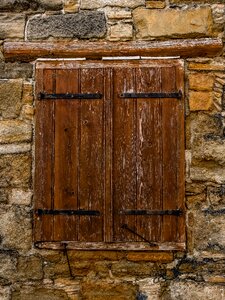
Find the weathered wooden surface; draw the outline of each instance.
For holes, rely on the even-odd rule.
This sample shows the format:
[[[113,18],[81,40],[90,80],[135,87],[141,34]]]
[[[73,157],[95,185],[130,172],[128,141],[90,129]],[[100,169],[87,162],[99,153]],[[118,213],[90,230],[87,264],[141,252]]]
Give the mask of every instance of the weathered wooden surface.
[[[40,248],[47,249],[59,250],[63,250],[65,246],[65,244],[67,245],[67,249],[82,250],[111,250],[144,251],[184,251],[186,246],[185,243],[166,242],[164,243],[156,243],[156,246],[152,247],[146,243],[140,242],[139,243],[135,242],[122,242],[120,243],[116,242],[110,243],[106,243],[96,242],[98,243],[90,242],[84,242],[65,241],[61,242],[44,242],[36,243],[36,246]]]
[[[79,57],[96,58],[107,56],[148,56],[152,57],[171,56],[189,57],[206,56],[208,57],[218,55],[222,50],[223,44],[221,39],[205,38],[200,39],[188,39],[180,40],[160,41],[154,42],[150,41],[130,42],[117,42],[113,43],[107,42],[34,42],[5,42],[3,46],[4,55],[6,60],[12,60],[31,61],[38,58],[75,58]]]
[[[84,249],[86,245],[95,249],[118,249],[149,250],[153,247],[142,240],[156,243],[156,248],[160,250],[180,250],[185,240],[184,216],[129,215],[123,212],[130,210],[170,210],[183,209],[184,172],[183,168],[184,162],[183,150],[184,146],[183,123],[183,99],[165,98],[125,98],[120,95],[124,93],[175,92],[179,90],[183,91],[183,62],[179,60],[156,60],[111,62],[107,61],[41,61],[37,62],[36,139],[36,174],[35,178],[36,194],[36,209],[75,210],[92,210],[99,211],[99,216],[50,215],[36,216],[36,231],[35,240],[39,242],[53,242],[70,241],[71,248]],[[104,96],[100,99],[74,99],[38,100],[38,92],[57,93],[100,93]],[[136,235],[123,227],[124,224],[137,233]]]

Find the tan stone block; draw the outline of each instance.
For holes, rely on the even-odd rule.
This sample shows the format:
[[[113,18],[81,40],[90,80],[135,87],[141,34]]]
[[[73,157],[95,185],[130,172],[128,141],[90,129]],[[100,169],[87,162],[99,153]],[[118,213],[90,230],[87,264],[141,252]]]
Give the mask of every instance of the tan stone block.
[[[212,93],[208,92],[199,92],[191,91],[189,94],[189,103],[190,111],[196,111],[207,110],[211,110],[213,106],[213,97]]]
[[[192,166],[190,169],[190,178],[194,181],[206,181],[213,182],[221,184],[223,184],[225,180],[225,176],[224,167],[222,166],[219,167],[214,165],[213,168],[210,163],[209,161],[209,165],[203,166]]]
[[[22,115],[20,115],[22,119],[31,120],[33,119],[35,112],[34,106],[33,108],[31,105],[25,105],[22,107],[21,114]]]
[[[17,14],[3,13],[5,14],[0,14],[0,39],[14,38],[15,39],[22,39],[24,38],[25,20],[25,16],[21,14]]]
[[[148,0],[150,1],[146,1],[146,8],[158,9],[162,9],[165,8],[166,4],[165,1],[160,1]]]
[[[91,281],[83,282],[81,288],[81,299],[86,300],[103,300],[107,299],[122,300],[128,300],[135,299],[137,294],[137,285],[130,283],[115,283],[108,280],[103,280],[99,281]]]
[[[79,0],[64,0],[64,12],[67,13],[73,13],[78,12],[79,8]]]
[[[13,300],[42,300],[40,299],[47,300],[69,300],[68,296],[65,291],[62,290],[45,287],[41,287],[23,286],[23,287],[16,289],[13,290],[11,298]]]
[[[141,39],[146,39],[154,37],[185,37],[188,35],[192,37],[208,36],[212,36],[212,20],[211,9],[208,7],[204,7],[192,9],[180,10],[173,9],[163,10],[152,10],[140,7],[134,10],[133,14],[134,22],[137,32],[137,37]]]
[[[98,252],[90,251],[78,251],[74,252],[71,252],[70,257],[72,260],[77,261],[83,261],[85,260],[90,261],[110,260],[108,261],[119,260],[125,258],[126,256],[127,255],[120,251],[96,251]]]
[[[23,83],[23,87],[22,100],[24,104],[33,104],[33,87],[32,83],[26,81]]]
[[[31,125],[18,120],[2,120],[4,121],[0,121],[0,143],[11,143],[20,142],[31,141],[32,134],[32,130]]]
[[[110,34],[109,39],[112,40],[127,40],[132,39],[133,33],[133,29],[132,25],[128,24],[121,23],[111,26],[110,30]]]
[[[225,277],[223,276],[204,276],[204,280],[207,282],[219,284],[225,284]]]
[[[39,257],[33,256],[28,256],[26,257],[22,256],[18,258],[17,269],[17,276],[19,280],[39,280],[43,278],[42,261]]]
[[[164,252],[153,252],[149,253],[137,252],[129,252],[127,255],[127,259],[133,261],[140,261],[161,262],[171,262],[173,259],[173,255],[172,253]]]
[[[0,155],[0,186],[4,187],[11,186],[26,186],[29,184],[31,176],[31,157],[30,155],[22,154],[15,154],[13,155]]]
[[[132,18],[131,11],[124,10],[120,9],[121,10],[110,10],[106,11],[106,16],[107,14],[108,19],[130,19]]]
[[[123,7],[134,8],[143,5],[145,5],[145,0],[91,0],[93,1],[87,0],[81,0],[81,9],[93,9],[102,8],[108,6],[116,7],[115,6],[119,7]]]
[[[12,80],[0,80],[0,115],[5,118],[14,118],[18,116],[22,105],[22,80],[20,79],[14,79]]]
[[[188,65],[188,69],[190,70],[207,71],[225,71],[225,62],[221,61],[222,62],[212,61],[210,62],[190,62]]]
[[[212,91],[214,83],[214,76],[210,74],[202,73],[191,73],[189,76],[189,88],[193,90],[202,91]]]

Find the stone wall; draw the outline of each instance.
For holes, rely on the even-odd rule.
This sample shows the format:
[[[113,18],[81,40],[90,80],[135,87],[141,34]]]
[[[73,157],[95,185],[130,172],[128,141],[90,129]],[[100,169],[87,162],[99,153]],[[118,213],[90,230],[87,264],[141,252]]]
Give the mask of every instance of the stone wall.
[[[224,30],[225,24],[225,7],[224,0],[73,0],[1,0],[0,5],[0,300],[64,299],[69,300],[84,299],[88,300],[118,299],[122,300],[191,299],[217,300],[225,299],[225,226],[224,218],[225,210],[225,93],[223,89],[225,82],[225,51],[219,57],[209,58],[190,58],[185,60],[186,92],[186,165],[187,249],[185,253],[154,252],[156,253],[69,251],[74,278],[70,277],[65,255],[61,252],[35,249],[32,244],[32,222],[33,192],[32,188],[34,115],[33,92],[34,85],[33,70],[33,63],[5,61],[2,49],[4,41],[72,40],[89,39],[94,41],[165,40],[180,38],[218,37],[225,40]]]

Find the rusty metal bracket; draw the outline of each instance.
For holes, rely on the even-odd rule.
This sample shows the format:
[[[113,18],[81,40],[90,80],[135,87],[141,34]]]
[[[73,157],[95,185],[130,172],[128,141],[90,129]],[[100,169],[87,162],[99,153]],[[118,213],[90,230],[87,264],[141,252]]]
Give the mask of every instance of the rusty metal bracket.
[[[156,247],[157,245],[157,244],[150,241],[145,238],[135,231],[133,229],[129,228],[127,224],[124,224],[120,227],[123,229],[125,229],[129,231],[135,235],[139,237],[146,242],[151,246]]]
[[[66,257],[69,270],[70,275],[73,280],[75,277],[72,272],[71,266],[70,263],[68,254],[67,245],[68,244],[64,243],[63,244],[64,247],[63,252]]]

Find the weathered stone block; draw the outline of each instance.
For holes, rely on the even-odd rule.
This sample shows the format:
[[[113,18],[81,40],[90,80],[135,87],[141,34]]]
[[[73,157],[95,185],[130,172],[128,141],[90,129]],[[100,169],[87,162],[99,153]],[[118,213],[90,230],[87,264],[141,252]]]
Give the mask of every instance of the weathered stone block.
[[[29,40],[42,39],[46,39],[51,37],[56,38],[77,38],[82,39],[95,38],[99,38],[103,37],[106,33],[106,21],[104,13],[100,12],[81,12],[76,14],[56,15],[37,17],[29,20],[27,28],[27,37]]]
[[[207,7],[206,7],[192,9],[182,10],[169,9],[167,10],[151,10],[144,8],[138,8],[134,10],[133,14],[134,22],[137,32],[137,37],[141,39],[146,39],[154,37],[185,37],[187,36],[192,37],[212,36],[212,22],[211,9]]]
[[[22,80],[20,79],[17,79],[13,80],[0,80],[0,115],[4,118],[14,118],[18,116],[19,115],[22,103]]]
[[[225,69],[225,62],[223,59],[217,60],[207,59],[202,60],[204,61],[190,60],[190,61],[188,65],[188,69],[190,70],[207,71],[222,71],[222,73]]]
[[[210,74],[202,73],[191,73],[189,76],[189,88],[193,90],[202,91],[212,91],[214,83],[214,76]]]
[[[34,1],[26,0],[1,0],[0,5],[0,11],[10,11],[8,12],[16,11],[18,12],[30,10],[46,9],[53,10],[58,10],[62,9],[62,4],[63,0],[32,0]]]
[[[59,10],[63,8],[63,0],[36,0],[36,1],[40,6],[42,8],[50,10]]]
[[[108,281],[104,281],[102,280],[101,282],[95,281],[88,281],[83,283],[81,287],[81,294],[80,292],[81,299],[86,300],[91,300],[95,299],[96,300],[115,299],[128,300],[135,299],[137,294],[137,285],[128,283],[114,283],[109,280]]]
[[[7,78],[11,79],[22,78],[31,78],[33,74],[33,67],[31,63],[0,63],[0,79],[4,79]]]
[[[208,165],[209,166],[192,166],[190,169],[190,178],[195,181],[206,181],[213,182],[217,183],[222,184],[225,182],[225,174],[224,169],[225,168],[216,166],[216,164],[210,164],[210,161]]]
[[[77,0],[64,0],[64,12],[67,13],[73,13],[78,12],[79,8],[79,1]]]
[[[139,300],[149,300],[147,299],[153,300],[157,300],[161,298],[160,296],[161,292],[161,287],[160,282],[157,281],[152,278],[147,278],[139,280],[138,279],[137,283],[139,287],[139,292],[136,299]]]
[[[31,144],[28,144],[23,143],[19,144],[6,144],[0,145],[0,154],[10,154],[21,153],[25,153],[31,151]]]
[[[224,166],[225,162],[225,150],[224,152],[225,146],[225,141],[223,140],[219,141],[206,141],[203,139],[200,141],[193,141],[193,145],[192,149],[193,153],[193,158],[195,161],[195,165],[197,165],[197,161],[199,162],[204,161],[205,163],[209,162],[209,164],[213,162],[215,162],[219,165]]]
[[[20,142],[31,141],[32,131],[31,125],[18,120],[3,120],[5,121],[0,121],[0,143],[11,143]]]
[[[127,9],[123,9],[117,8],[118,9],[109,8],[109,7],[105,9],[106,14],[108,19],[130,19],[132,18],[131,11],[125,10]]]
[[[23,103],[28,104],[32,104],[33,102],[33,86],[31,82],[29,82],[25,81],[23,84],[23,90],[22,99]]]
[[[18,258],[17,269],[17,277],[19,281],[30,280],[40,280],[43,278],[42,261],[39,257],[33,256],[23,257],[25,256],[21,256]]]
[[[153,252],[149,253],[129,252],[127,256],[127,259],[131,261],[140,261],[161,262],[171,262],[173,259],[173,255],[172,253],[162,252]]]
[[[32,192],[31,190],[21,189],[12,189],[11,194],[9,198],[9,204],[24,205],[30,205],[31,203],[32,196]]]
[[[81,9],[92,9],[101,8],[107,6],[116,6],[123,7],[134,8],[145,4],[145,0],[91,0],[93,1],[87,0],[81,0]]]
[[[0,30],[0,39],[12,38],[17,39],[23,39],[24,37],[25,20],[25,16],[16,14],[0,14],[0,25],[1,23]]]
[[[111,270],[113,275],[116,276],[147,276],[152,277],[156,276],[161,272],[162,274],[163,270],[163,269],[151,262],[139,262],[124,261],[120,261],[112,265]]]
[[[31,159],[30,155],[20,154],[15,154],[13,155],[0,155],[0,185],[1,187],[14,186],[26,186],[29,184],[31,176]]]
[[[11,296],[10,297],[11,293],[10,288],[9,286],[0,286],[0,299],[3,300],[9,300]]]
[[[207,200],[210,206],[211,207],[215,209],[221,209],[225,207],[225,185],[218,185],[214,186],[208,186],[207,189]]]
[[[29,105],[24,105],[22,108],[20,116],[22,119],[31,121],[31,119],[32,121],[35,113],[35,110],[33,106]]]
[[[16,270],[17,259],[15,255],[13,255],[13,253],[2,250],[1,252],[0,250],[0,277],[5,279],[7,280],[11,280],[15,278]]]
[[[170,299],[173,300],[181,299],[184,300],[188,300],[192,299],[197,300],[203,300],[201,299],[207,300],[224,299],[225,295],[225,287],[220,285],[216,286],[216,285],[205,284],[201,282],[202,283],[186,282],[179,282],[173,281],[175,282],[171,282],[171,284],[169,288],[170,292]]]
[[[148,0],[150,1],[146,1],[146,8],[150,8],[159,9],[165,8],[166,5],[165,1],[161,1],[155,0],[157,1],[152,0]]]
[[[39,299],[46,300],[69,300],[69,299],[65,291],[56,289],[52,289],[47,287],[33,287],[25,286],[21,288],[12,292],[12,300],[41,300]]]
[[[204,111],[211,110],[213,107],[213,97],[212,93],[208,92],[200,92],[190,91],[189,96],[189,103],[190,111],[201,111],[206,110]]]
[[[5,211],[0,211],[0,216],[1,220],[0,225],[0,234],[2,238],[2,247],[8,249],[13,249],[23,251],[27,251],[31,248],[32,244],[32,226],[31,213],[29,208],[23,208],[16,206],[3,210]]]
[[[8,191],[4,189],[0,189],[0,203],[7,203],[8,201]]]
[[[133,25],[120,23],[112,26],[111,25],[110,32],[110,40],[115,40],[113,41],[120,40],[127,40],[132,39],[133,31],[133,27],[131,26]]]

